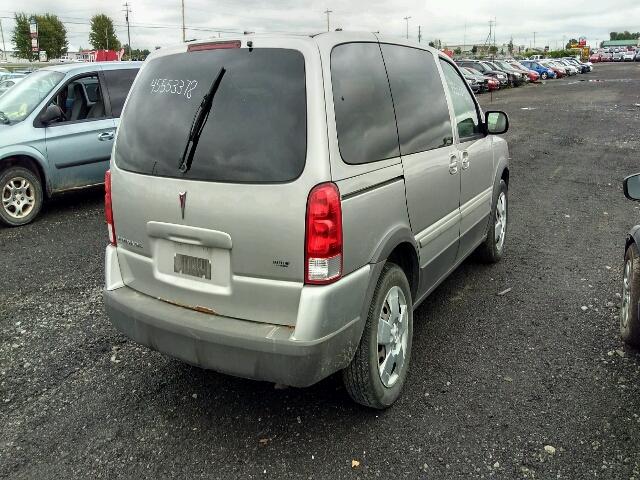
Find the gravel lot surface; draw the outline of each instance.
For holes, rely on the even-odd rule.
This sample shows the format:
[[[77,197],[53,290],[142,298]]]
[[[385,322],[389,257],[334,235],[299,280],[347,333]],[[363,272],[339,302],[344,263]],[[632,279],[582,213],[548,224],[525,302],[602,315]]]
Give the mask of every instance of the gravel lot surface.
[[[194,368],[135,345],[116,332],[104,315],[101,294],[106,236],[100,191],[68,195],[50,202],[34,225],[0,232],[0,478],[374,478],[587,478],[640,479],[640,355],[622,346],[618,333],[618,309],[625,233],[639,218],[639,205],[623,199],[621,178],[640,169],[640,63],[597,65],[593,74],[481,96],[485,108],[505,109],[511,117],[510,227],[505,260],[495,267],[466,262],[416,312],[411,372],[403,395],[394,408],[384,412],[365,410],[350,401],[336,376],[308,389],[277,389],[271,384],[238,379]]]

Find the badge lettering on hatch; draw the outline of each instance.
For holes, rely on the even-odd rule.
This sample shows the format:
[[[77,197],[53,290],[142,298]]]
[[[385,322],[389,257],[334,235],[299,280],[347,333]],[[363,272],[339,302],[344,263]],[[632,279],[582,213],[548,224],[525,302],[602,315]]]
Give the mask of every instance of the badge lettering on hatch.
[[[179,195],[179,202],[181,210],[181,214],[183,220],[184,219],[185,213],[186,199],[187,193],[186,191],[184,192],[180,192]]]

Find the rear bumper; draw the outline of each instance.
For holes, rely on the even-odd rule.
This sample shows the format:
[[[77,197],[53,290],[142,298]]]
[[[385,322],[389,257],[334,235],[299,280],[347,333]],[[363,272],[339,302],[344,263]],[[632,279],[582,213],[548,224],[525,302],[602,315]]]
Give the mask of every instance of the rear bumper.
[[[140,293],[113,280],[115,253],[107,250],[107,286],[104,291],[104,302],[109,319],[117,329],[136,342],[190,364],[236,376],[302,387],[311,385],[348,365],[359,343],[363,327],[361,315],[372,270],[368,265],[332,285],[323,287],[303,287],[312,289],[308,295],[302,295],[299,311],[304,317],[299,319],[295,327],[235,319],[204,313],[174,305]],[[338,311],[350,313],[336,322],[335,316]],[[348,296],[349,304],[344,303]]]

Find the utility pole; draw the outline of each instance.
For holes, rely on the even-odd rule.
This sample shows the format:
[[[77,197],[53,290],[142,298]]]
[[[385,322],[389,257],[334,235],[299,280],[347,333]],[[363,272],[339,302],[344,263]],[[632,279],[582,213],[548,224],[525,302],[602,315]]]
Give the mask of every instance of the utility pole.
[[[406,35],[407,41],[409,38],[409,19],[413,18],[410,16],[406,16],[408,17],[404,17],[404,19],[406,22]]]
[[[496,39],[497,21],[497,17],[494,17],[493,26],[493,35],[494,35],[493,39],[494,53],[494,58],[497,51],[496,48]]]
[[[185,19],[185,13],[184,0],[182,0],[181,4],[182,10],[182,38],[183,44],[186,40]]]
[[[421,33],[421,27],[419,24],[418,29],[418,42],[421,43],[422,34]]]
[[[130,13],[131,12],[130,5],[127,1],[123,6],[126,8],[123,10],[125,13],[125,18],[127,25],[128,44],[129,48],[129,59],[131,59],[131,52],[132,50],[130,38],[129,12]]]
[[[327,18],[327,30],[329,33],[330,29],[330,13],[332,13],[332,11],[327,8],[327,9],[324,13],[326,14]]]
[[[463,46],[462,51],[464,52],[466,48],[466,38],[467,26],[467,22],[465,21],[464,25],[464,29]]]
[[[6,60],[7,60],[6,48],[5,43],[2,25],[2,21],[0,18],[0,34],[2,38],[3,55],[3,59]]]
[[[535,50],[536,46],[536,34],[539,33],[534,31],[533,34],[533,47]]]

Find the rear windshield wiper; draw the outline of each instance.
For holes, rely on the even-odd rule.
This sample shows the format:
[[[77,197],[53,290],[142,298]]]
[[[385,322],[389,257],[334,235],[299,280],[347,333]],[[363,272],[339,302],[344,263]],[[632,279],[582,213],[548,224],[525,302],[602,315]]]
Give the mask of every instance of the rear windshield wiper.
[[[187,173],[190,169],[198,143],[205,124],[207,122],[212,106],[214,97],[221,83],[223,77],[226,72],[226,68],[222,67],[212,84],[208,92],[203,98],[199,107],[194,117],[189,134],[187,143],[180,160],[179,169],[182,173]]]
[[[2,122],[4,124],[9,124],[10,122],[10,120],[4,112],[0,111],[0,122]]]

